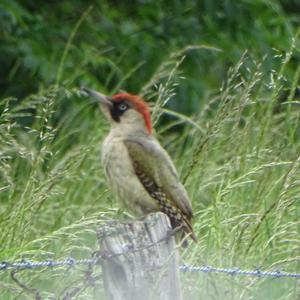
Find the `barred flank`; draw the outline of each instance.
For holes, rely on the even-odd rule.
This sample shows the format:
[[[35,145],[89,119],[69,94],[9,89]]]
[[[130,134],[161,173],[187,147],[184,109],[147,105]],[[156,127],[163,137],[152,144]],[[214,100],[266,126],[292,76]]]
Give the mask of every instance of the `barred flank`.
[[[153,180],[142,171],[141,170],[136,162],[134,162],[133,165],[137,176],[146,190],[151,196],[154,199],[159,202],[158,203],[161,211],[166,214],[169,218],[173,229],[177,227],[182,227],[183,232],[190,234],[192,239],[196,242],[196,238],[193,231],[190,221],[177,206],[173,205],[172,200],[168,199],[166,193],[163,192],[162,188],[158,186],[154,180]]]

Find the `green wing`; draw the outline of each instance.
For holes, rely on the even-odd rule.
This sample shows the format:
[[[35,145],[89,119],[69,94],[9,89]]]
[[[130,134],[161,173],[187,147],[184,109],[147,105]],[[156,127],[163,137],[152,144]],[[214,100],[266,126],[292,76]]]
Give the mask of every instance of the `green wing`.
[[[143,172],[156,183],[167,196],[172,203],[181,210],[188,220],[190,220],[192,216],[192,208],[186,191],[184,187],[181,183],[178,176],[174,165],[167,153],[154,138],[135,138],[133,139],[128,138],[123,141],[134,164],[135,162]]]

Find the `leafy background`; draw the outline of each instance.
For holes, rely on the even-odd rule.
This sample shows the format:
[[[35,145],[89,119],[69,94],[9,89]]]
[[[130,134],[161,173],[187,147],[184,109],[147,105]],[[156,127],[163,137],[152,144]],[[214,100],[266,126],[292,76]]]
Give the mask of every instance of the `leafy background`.
[[[197,265],[213,265],[228,267],[282,269],[293,272],[300,272],[299,137],[299,95],[300,57],[299,46],[300,4],[298,0],[152,1],[56,1],[0,0],[0,165],[0,260],[11,261],[18,259],[57,259],[65,257],[89,257],[98,247],[94,231],[108,219],[123,216],[106,185],[99,157],[102,139],[109,130],[96,106],[81,93],[79,87],[83,85],[111,94],[123,90],[142,95],[152,106],[156,135],[173,158],[191,198],[195,214],[194,226],[200,242],[181,252],[182,261]],[[186,299],[298,299],[300,295],[299,285],[296,280],[284,279],[277,280],[228,277],[220,275],[182,274],[182,285]],[[95,278],[101,277],[95,286],[87,283],[83,268],[18,272],[17,276],[22,283],[33,289],[26,290],[16,283],[7,272],[0,273],[1,299],[32,299],[37,290],[43,299],[63,299],[67,296],[76,299],[93,299],[102,292],[101,270],[94,270]],[[71,297],[71,291],[74,286],[82,288]]]

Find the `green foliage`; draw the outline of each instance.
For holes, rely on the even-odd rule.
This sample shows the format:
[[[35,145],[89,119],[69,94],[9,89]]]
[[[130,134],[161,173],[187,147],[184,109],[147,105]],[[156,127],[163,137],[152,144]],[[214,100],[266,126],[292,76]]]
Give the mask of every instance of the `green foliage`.
[[[96,107],[78,89],[82,84],[111,94],[121,89],[140,94],[153,103],[153,119],[159,138],[174,159],[193,202],[195,231],[199,238],[199,244],[192,244],[182,254],[183,261],[197,265],[207,264],[228,267],[281,269],[300,273],[299,256],[300,213],[299,198],[300,187],[299,68],[299,5],[297,1],[242,0],[238,1],[135,1],[131,3],[111,1],[93,1],[91,5],[86,1],[53,1],[47,2],[2,0],[0,4],[0,78],[1,82],[0,123],[0,260],[61,258],[66,256],[87,257],[98,248],[94,232],[105,220],[122,216],[106,185],[100,161],[101,142],[107,131],[107,126]],[[300,296],[299,286],[292,280],[271,281],[266,279],[232,278],[215,275],[183,274],[182,279],[185,294],[194,299],[237,299],[296,299]],[[58,269],[17,273],[17,277],[27,285],[40,290],[44,299],[63,298],[69,288],[86,281],[82,270]],[[8,273],[0,273],[1,299],[32,299],[32,291],[26,291],[12,281]],[[87,284],[87,288],[75,299],[94,299],[94,287]],[[96,293],[102,292],[101,280],[97,280]]]

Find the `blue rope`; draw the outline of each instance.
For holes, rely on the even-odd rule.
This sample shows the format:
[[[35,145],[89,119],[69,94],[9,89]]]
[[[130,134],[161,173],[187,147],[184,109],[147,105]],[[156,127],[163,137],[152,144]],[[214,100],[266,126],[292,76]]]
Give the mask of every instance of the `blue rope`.
[[[178,268],[183,272],[202,273],[220,273],[233,276],[241,276],[262,277],[283,278],[281,277],[292,278],[300,278],[300,273],[291,273],[283,271],[278,270],[274,271],[263,271],[259,269],[253,270],[242,270],[238,268],[220,268],[209,266],[200,266],[186,265],[182,265]],[[86,265],[95,265],[99,262],[99,258],[81,259],[67,258],[63,260],[30,261],[28,260],[23,260],[19,262],[0,262],[0,271],[11,270],[18,270],[31,269],[45,267],[61,267],[65,266]]]

